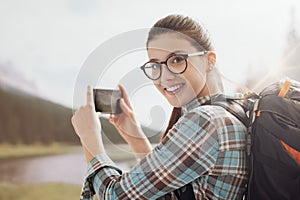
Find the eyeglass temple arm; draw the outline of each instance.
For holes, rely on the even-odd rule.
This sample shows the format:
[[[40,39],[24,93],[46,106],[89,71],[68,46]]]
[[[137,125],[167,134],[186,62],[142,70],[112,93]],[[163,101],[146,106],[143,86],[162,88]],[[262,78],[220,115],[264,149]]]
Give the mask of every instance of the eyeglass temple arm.
[[[204,55],[208,53],[208,51],[199,51],[201,52],[197,52],[189,54],[188,55],[189,57],[193,56],[197,56]]]

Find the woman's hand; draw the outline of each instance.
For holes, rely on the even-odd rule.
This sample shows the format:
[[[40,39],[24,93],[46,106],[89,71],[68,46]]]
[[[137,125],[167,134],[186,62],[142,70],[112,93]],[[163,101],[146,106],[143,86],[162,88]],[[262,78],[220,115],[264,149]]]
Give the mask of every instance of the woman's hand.
[[[128,95],[123,86],[119,85],[119,87],[122,93],[123,97],[119,102],[120,102],[120,106],[122,110],[122,113],[115,115],[111,114],[109,119],[110,121],[116,128],[120,134],[124,139],[131,147],[135,153],[138,158],[142,158],[143,157],[150,152],[152,148],[150,143],[149,141],[143,132],[139,123],[137,120],[131,105]]]
[[[93,92],[91,86],[88,86],[87,91],[87,104],[83,106],[80,107],[75,113],[71,119],[71,121],[76,133],[80,138],[83,145],[86,151],[87,150],[93,157],[98,154],[106,152],[105,151],[103,145],[101,134],[101,126],[99,118],[99,116],[95,111],[95,107],[93,99]]]

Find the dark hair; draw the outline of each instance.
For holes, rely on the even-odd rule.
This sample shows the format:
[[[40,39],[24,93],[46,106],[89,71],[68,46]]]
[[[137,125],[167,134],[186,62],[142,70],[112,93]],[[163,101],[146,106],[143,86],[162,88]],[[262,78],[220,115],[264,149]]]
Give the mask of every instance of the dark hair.
[[[168,15],[155,23],[148,33],[147,46],[148,47],[149,42],[158,36],[163,34],[170,33],[178,32],[182,34],[188,38],[192,44],[194,46],[200,50],[213,51],[214,49],[208,32],[205,27],[189,17],[181,15]],[[168,126],[161,138],[162,140],[168,132],[172,127],[178,120],[182,114],[181,108],[176,108],[174,107],[170,118]]]
[[[168,15],[155,23],[148,33],[147,46],[148,47],[149,42],[157,36],[162,34],[169,33],[174,33],[178,32],[190,39],[191,43],[196,47],[201,47],[201,50],[212,51],[214,50],[209,34],[206,28],[202,25],[188,16],[178,15]]]

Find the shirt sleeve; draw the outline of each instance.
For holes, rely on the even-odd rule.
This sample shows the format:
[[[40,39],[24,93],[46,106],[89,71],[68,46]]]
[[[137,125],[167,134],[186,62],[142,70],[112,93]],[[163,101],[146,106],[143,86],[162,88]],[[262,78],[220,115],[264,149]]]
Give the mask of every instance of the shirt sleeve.
[[[202,175],[210,172],[214,165],[218,156],[219,145],[217,139],[218,137],[216,128],[210,117],[203,112],[190,112],[179,119],[179,120],[169,132],[162,142],[155,147],[152,152],[144,158],[129,172],[122,175],[120,170],[116,167],[106,154],[98,155],[89,163],[88,170],[88,175],[84,184],[81,199],[91,199],[96,192],[100,199],[156,199],[181,187],[194,180]]]

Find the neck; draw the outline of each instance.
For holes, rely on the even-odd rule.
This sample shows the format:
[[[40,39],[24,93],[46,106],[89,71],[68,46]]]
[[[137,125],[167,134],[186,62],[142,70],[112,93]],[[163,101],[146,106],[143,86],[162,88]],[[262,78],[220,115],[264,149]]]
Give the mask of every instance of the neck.
[[[205,96],[209,96],[210,94],[207,84],[205,83],[204,87],[202,89],[197,95],[196,97],[198,98],[201,97]]]

